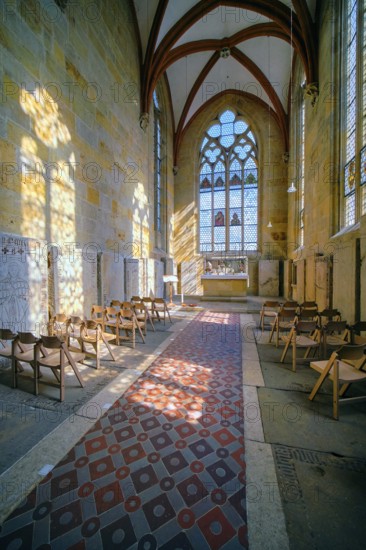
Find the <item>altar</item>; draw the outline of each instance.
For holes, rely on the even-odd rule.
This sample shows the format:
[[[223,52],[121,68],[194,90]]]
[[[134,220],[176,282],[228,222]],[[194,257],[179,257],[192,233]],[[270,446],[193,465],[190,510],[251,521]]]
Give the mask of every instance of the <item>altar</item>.
[[[201,276],[201,281],[203,288],[203,299],[208,300],[211,298],[216,300],[219,298],[239,299],[246,297],[248,284],[248,274],[241,274],[207,274]]]

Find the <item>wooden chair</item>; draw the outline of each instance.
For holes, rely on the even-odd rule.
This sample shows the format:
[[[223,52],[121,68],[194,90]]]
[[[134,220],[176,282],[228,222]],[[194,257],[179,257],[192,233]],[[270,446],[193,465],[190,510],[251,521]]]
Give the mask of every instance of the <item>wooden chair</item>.
[[[357,382],[366,382],[366,373],[360,369],[366,364],[365,344],[357,346],[347,345],[337,351],[332,353],[331,357],[327,360],[318,361],[310,363],[310,367],[317,371],[320,375],[308,399],[312,401],[327,377],[333,382],[333,419],[339,420],[339,405],[344,403],[357,402],[366,400],[366,396],[350,397],[343,397],[350,384]],[[342,384],[341,388],[338,386]]]
[[[290,345],[292,346],[292,371],[296,373],[297,349],[301,348],[305,349],[305,353],[303,359],[307,359],[311,350],[318,350],[318,354],[321,345],[319,331],[316,321],[298,321],[287,336],[282,336],[281,340],[285,342],[285,347],[281,357],[280,362],[283,363],[284,361]]]
[[[160,320],[158,313],[154,308],[154,299],[153,299],[150,297],[143,297],[141,300],[145,305],[153,321],[156,319],[156,320]]]
[[[366,343],[366,321],[359,321],[350,326],[350,335],[351,343],[357,343],[361,344],[362,343]]]
[[[69,320],[68,331],[68,346],[71,351],[81,351],[82,346],[81,343],[81,328],[84,322],[80,316],[70,316]],[[79,347],[75,347],[71,341],[76,341]]]
[[[153,302],[153,308],[158,320],[160,321],[160,315],[163,315],[164,322],[164,326],[165,324],[166,314],[168,317],[171,324],[172,322],[169,310],[166,301],[162,298],[155,298]]]
[[[23,362],[27,363],[32,367],[33,371],[34,393],[36,392],[35,381],[36,376],[35,353],[34,347],[40,339],[30,332],[19,332],[14,342],[14,351],[12,359],[12,364],[13,386],[15,389],[18,385],[18,374],[24,370],[23,368],[19,369],[19,362]]]
[[[295,325],[298,319],[297,314],[297,308],[295,307],[294,309],[286,308],[288,309],[282,308],[281,310],[276,316],[275,320],[270,323],[272,327],[269,339],[269,343],[271,343],[274,332],[276,332],[276,347],[279,347],[279,342],[280,332],[283,331],[289,332]]]
[[[39,338],[30,332],[19,332],[14,342],[15,344],[15,348],[13,356],[13,387],[18,387],[18,377],[19,373],[24,371],[24,370],[20,363],[27,363],[33,368],[33,374],[34,392],[36,395],[36,374],[37,376],[35,361],[35,347],[39,342]],[[53,353],[57,353],[57,350],[52,349],[47,351],[40,343],[40,350],[43,357]],[[50,368],[57,382],[60,383],[59,370]],[[42,378],[42,373],[38,371],[38,377]]]
[[[41,336],[39,341],[35,346],[34,361],[35,359],[35,394],[38,395],[39,371],[40,367],[44,367],[49,368],[53,371],[57,369],[59,372],[59,383],[55,384],[50,382],[41,381],[51,386],[55,386],[60,388],[60,401],[63,402],[65,395],[65,369],[67,366],[71,366],[79,382],[81,387],[85,387],[77,367],[77,362],[82,362],[85,358],[85,353],[76,353],[69,350],[65,342],[56,336]],[[55,352],[42,357],[42,347],[46,348],[46,350],[54,350]]]
[[[142,329],[145,336],[146,336],[147,330],[148,311],[144,303],[142,302],[136,302],[132,304],[132,308],[135,314],[137,321]],[[153,327],[153,328],[155,332],[155,329],[152,322],[150,315],[150,321]]]
[[[323,344],[323,357],[326,358],[328,348],[339,348],[349,343],[350,341],[350,336],[348,327],[346,321],[330,321],[322,327],[321,332]]]
[[[263,333],[264,329],[265,319],[266,317],[271,319],[271,321],[275,319],[279,311],[281,306],[279,302],[277,301],[265,301],[262,305],[260,316],[259,324]]]
[[[102,327],[103,331],[107,333],[108,328],[115,336],[116,344],[119,345],[119,340],[120,332],[119,334],[120,322],[120,316],[122,310],[118,310],[113,307],[105,307],[103,314],[103,322]]]
[[[97,305],[93,305],[91,309],[91,319],[97,322],[102,325],[103,331],[104,329],[104,314],[105,310],[104,306]]]
[[[318,316],[319,320],[321,326],[325,324],[330,321],[341,321],[341,313],[336,309],[331,309],[327,308],[320,312],[318,312]]]
[[[133,309],[122,309],[120,315],[120,329],[124,330],[126,335],[125,337],[120,336],[120,340],[131,341],[133,349],[135,348],[136,338],[136,330],[138,331],[141,337],[143,343],[145,343],[144,335],[143,335],[140,324],[137,320]]]
[[[114,362],[117,360],[109,343],[111,340],[115,340],[115,336],[116,335],[104,332],[100,324],[93,320],[87,320],[82,322],[80,333],[81,350],[85,355],[96,359],[96,369],[100,368],[100,349],[102,342],[105,345]],[[87,351],[87,345],[93,346],[94,352]]]
[[[314,301],[304,301],[300,306],[301,311],[304,310],[312,310],[318,312],[318,306],[316,302]]]
[[[13,342],[17,337],[17,333],[13,333],[10,329],[4,328],[0,328],[0,356],[11,359],[13,351]]]
[[[50,335],[55,335],[61,338],[66,338],[68,334],[68,330],[69,324],[70,321],[68,316],[62,313],[57,313],[59,314],[55,314],[51,320],[51,330]]]

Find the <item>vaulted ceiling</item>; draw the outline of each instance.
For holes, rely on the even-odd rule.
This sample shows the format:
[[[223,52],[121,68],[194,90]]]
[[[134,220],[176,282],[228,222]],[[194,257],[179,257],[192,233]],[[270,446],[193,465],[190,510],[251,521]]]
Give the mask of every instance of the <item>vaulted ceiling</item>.
[[[290,76],[295,52],[302,60],[307,84],[318,83],[315,27],[314,23],[316,0],[239,0],[235,1],[203,0],[134,0],[141,42],[142,54],[141,80],[142,84],[141,113],[148,113],[153,92],[159,79],[165,74],[170,89],[175,129],[175,155],[179,146],[182,134],[192,118],[206,103],[218,94],[231,90],[244,92],[256,97],[271,109],[281,129],[286,147],[288,140],[288,116]]]

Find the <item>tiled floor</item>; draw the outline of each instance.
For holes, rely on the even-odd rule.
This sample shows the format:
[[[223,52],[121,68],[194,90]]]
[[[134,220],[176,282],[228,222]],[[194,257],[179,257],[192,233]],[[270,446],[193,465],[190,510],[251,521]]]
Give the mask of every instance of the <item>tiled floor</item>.
[[[3,525],[0,535],[0,548],[76,549],[127,548],[150,550],[157,549],[235,549],[247,547],[241,356],[239,315],[234,313],[202,312],[155,361],[152,365],[93,427],[11,515]]]

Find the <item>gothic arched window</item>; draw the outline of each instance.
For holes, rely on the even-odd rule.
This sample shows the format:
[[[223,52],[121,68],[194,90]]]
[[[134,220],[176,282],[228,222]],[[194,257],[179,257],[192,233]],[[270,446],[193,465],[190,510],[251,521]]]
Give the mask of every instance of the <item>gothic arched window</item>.
[[[231,251],[252,251],[257,249],[258,172],[256,140],[249,126],[242,117],[238,115],[231,109],[227,109],[215,120],[210,123],[204,135],[200,150],[199,191],[200,231],[200,252]]]

